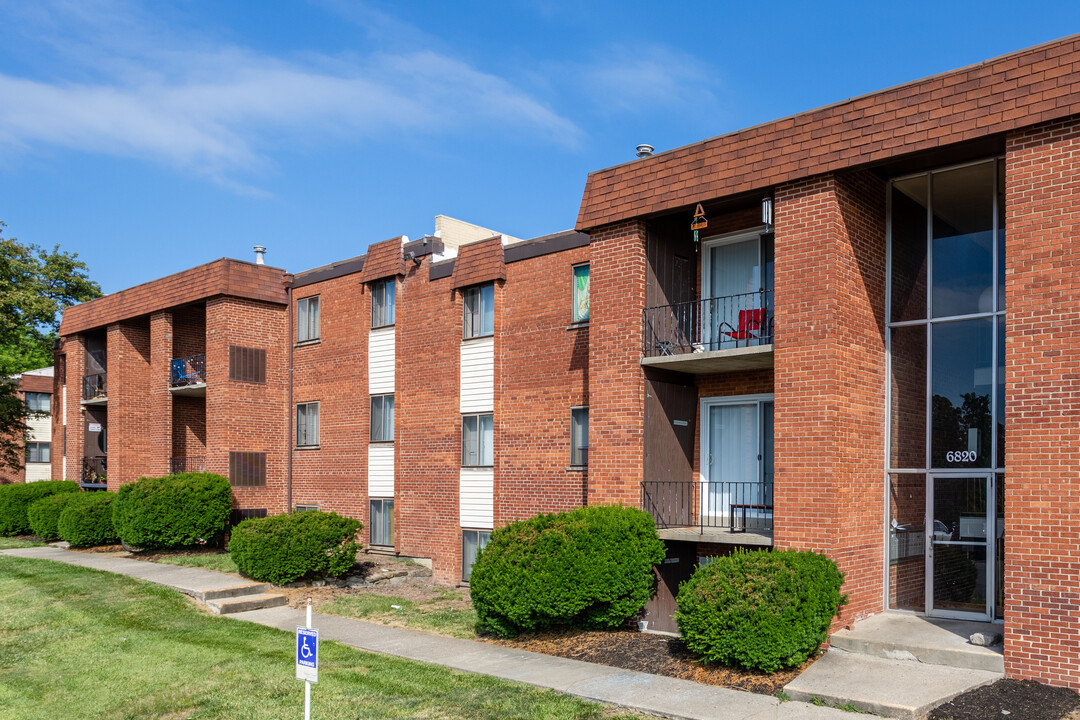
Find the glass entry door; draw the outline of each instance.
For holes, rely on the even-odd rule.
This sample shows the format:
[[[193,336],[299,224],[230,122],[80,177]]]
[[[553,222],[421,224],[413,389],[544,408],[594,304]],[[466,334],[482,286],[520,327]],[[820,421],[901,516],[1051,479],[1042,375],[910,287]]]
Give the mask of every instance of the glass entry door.
[[[704,410],[704,445],[703,450],[705,485],[701,494],[701,512],[709,526],[737,529],[765,529],[772,524],[773,405],[771,396],[746,401],[713,399],[706,400]]]
[[[761,305],[759,292],[762,288],[760,239],[755,235],[745,239],[722,240],[706,244],[702,273],[703,307],[705,338],[709,351],[745,345],[754,328],[748,328],[757,318],[751,313]]]
[[[993,619],[996,575],[994,569],[996,501],[993,476],[980,474],[957,475],[931,474],[927,496],[927,611],[931,616],[983,620]]]

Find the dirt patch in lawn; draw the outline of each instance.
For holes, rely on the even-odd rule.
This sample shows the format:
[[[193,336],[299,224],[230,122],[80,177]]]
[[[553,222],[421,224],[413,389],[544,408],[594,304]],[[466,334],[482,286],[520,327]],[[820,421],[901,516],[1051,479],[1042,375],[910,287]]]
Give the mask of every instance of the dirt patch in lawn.
[[[927,720],[1000,720],[1004,718],[1019,720],[1075,720],[1080,717],[1080,698],[1075,691],[1064,688],[1057,688],[1028,680],[1003,679],[991,684],[963,693],[950,702],[940,706],[930,713]]]
[[[813,663],[813,657],[800,667],[770,674],[703,663],[695,659],[680,638],[631,630],[592,631],[573,629],[561,629],[524,635],[511,639],[482,638],[487,642],[545,654],[563,657],[648,673],[689,680],[703,684],[716,685],[767,695],[774,695]]]

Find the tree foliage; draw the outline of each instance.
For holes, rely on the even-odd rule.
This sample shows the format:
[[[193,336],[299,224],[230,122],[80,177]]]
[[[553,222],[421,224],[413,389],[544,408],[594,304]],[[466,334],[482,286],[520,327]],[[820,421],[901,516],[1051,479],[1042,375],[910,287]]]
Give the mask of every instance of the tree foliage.
[[[101,292],[100,286],[89,278],[87,266],[75,254],[62,251],[58,245],[48,251],[36,245],[20,243],[17,239],[0,237],[0,464],[17,470],[23,463],[23,447],[27,430],[25,419],[28,414],[25,405],[16,395],[17,385],[10,379],[11,375],[52,364],[52,345],[56,336],[63,310],[72,305],[99,297]],[[0,221],[0,232],[5,225]]]

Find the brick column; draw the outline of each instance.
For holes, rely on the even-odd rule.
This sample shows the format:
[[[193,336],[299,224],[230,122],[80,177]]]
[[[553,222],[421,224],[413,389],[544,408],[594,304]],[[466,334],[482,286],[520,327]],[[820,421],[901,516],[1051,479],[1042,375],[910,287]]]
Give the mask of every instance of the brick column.
[[[114,491],[123,484],[134,481],[148,473],[151,454],[150,432],[153,424],[150,397],[150,329],[148,320],[134,320],[109,325],[107,333],[108,404],[108,460],[107,483],[109,491]]]
[[[1080,348],[1080,248],[1076,240],[1080,231],[1080,188],[1075,180],[1080,170],[1080,121],[1042,125],[1008,137],[1006,154],[1006,284],[1007,320],[1005,354],[1006,378],[1005,417],[1005,674],[1080,689],[1080,475],[1080,376],[1077,372],[1077,354]]]
[[[61,479],[66,473],[66,480],[81,481],[82,462],[84,457],[85,431],[86,422],[81,407],[83,376],[85,372],[85,343],[82,335],[75,335],[64,340],[64,351],[66,355],[66,399],[58,381],[56,384],[57,392],[61,394],[57,401],[65,403],[67,425],[64,431],[62,409],[59,422],[55,426],[60,434],[54,435],[53,454],[54,478]],[[63,471],[59,470],[62,464],[66,466]]]
[[[843,570],[850,604],[842,610],[841,625],[882,609],[884,501],[883,483],[885,384],[884,301],[885,240],[883,183],[867,172],[838,176],[823,176],[782,186],[776,191],[775,289],[775,547],[824,551]]]
[[[150,412],[149,454],[145,470],[146,475],[157,476],[167,474],[169,470],[169,459],[172,454],[173,397],[168,388],[171,374],[171,361],[173,354],[173,314],[169,311],[162,311],[150,315],[150,360],[147,401]]]
[[[590,234],[590,329],[589,333],[590,443],[588,485],[588,504],[621,503],[635,507],[639,506],[644,457],[644,418],[643,373],[640,365],[642,314],[645,304],[646,270],[646,229],[644,221],[636,220],[605,227]]]

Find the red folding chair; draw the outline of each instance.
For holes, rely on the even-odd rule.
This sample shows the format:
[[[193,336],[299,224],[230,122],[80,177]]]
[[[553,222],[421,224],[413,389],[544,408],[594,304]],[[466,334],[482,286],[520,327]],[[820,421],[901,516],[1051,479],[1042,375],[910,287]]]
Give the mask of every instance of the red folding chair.
[[[740,310],[739,314],[738,329],[728,332],[723,333],[735,340],[745,340],[757,338],[765,319],[765,308],[755,308],[757,309]]]

